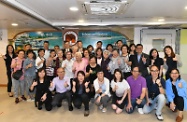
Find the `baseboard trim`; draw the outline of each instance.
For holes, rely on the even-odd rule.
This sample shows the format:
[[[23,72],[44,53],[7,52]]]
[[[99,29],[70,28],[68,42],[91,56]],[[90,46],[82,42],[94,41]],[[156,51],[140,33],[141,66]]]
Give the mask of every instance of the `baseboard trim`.
[[[5,84],[0,84],[0,87],[7,87],[7,85]]]

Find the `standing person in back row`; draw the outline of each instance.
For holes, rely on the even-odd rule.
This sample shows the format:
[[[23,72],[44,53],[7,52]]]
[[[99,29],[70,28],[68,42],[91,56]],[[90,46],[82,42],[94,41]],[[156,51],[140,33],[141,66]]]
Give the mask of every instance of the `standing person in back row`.
[[[140,72],[143,77],[147,77],[149,75],[148,72],[147,68],[149,65],[149,56],[141,51],[143,51],[143,45],[141,44],[137,44],[136,47],[136,53],[133,57],[132,62],[132,67],[137,66],[139,67]]]
[[[49,58],[50,54],[49,46],[49,42],[48,41],[44,41],[43,48],[44,46],[45,53],[44,58],[47,59]]]

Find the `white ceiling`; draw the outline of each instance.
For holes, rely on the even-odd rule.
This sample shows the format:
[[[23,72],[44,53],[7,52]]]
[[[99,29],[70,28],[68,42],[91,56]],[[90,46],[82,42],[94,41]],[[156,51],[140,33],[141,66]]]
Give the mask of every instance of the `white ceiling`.
[[[144,26],[167,27],[187,27],[187,10],[184,9],[187,4],[187,0],[127,0],[124,6],[122,6],[116,14],[98,15],[91,14],[92,11],[90,11],[89,4],[84,3],[90,3],[91,0],[7,0],[3,0],[4,3],[19,9],[50,25],[57,27],[84,26],[93,26],[97,25],[100,26],[111,25],[116,26],[114,25],[121,26]],[[41,22],[16,11],[12,9],[8,8],[2,4],[0,4],[0,27],[9,27],[10,23],[14,21],[22,25],[21,27],[25,27],[42,28],[49,27],[49,26]],[[96,0],[97,1],[108,1],[103,4],[107,10],[111,8],[111,9],[115,9],[110,6],[111,4],[117,4],[120,2],[111,2],[115,0]],[[69,8],[73,6],[78,8],[79,10],[75,12],[70,11]],[[160,22],[157,20],[165,18],[165,22]],[[79,20],[83,20],[83,22],[79,22]],[[26,24],[29,23],[29,26]]]

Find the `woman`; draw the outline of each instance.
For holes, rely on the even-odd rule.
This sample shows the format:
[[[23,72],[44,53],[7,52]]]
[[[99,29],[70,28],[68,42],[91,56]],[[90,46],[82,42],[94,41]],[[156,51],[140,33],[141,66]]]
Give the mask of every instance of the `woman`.
[[[35,63],[36,69],[42,68],[42,67],[46,68],[46,59],[44,58],[45,52],[45,50],[43,49],[39,49],[38,52],[38,57],[36,59]]]
[[[77,79],[76,77],[72,82],[72,88],[71,88],[73,95],[73,103],[76,108],[80,109],[83,102],[85,108],[84,115],[84,116],[88,116],[89,114],[89,105],[90,97],[89,99],[90,87],[90,82],[87,82],[85,79],[85,73],[82,71],[78,71],[77,75]]]
[[[28,50],[27,53],[27,57],[24,62],[23,67],[25,72],[24,75],[24,79],[26,83],[26,90],[28,97],[27,101],[31,101],[34,100],[34,96],[33,93],[29,92],[29,88],[30,88],[35,77],[35,73],[36,75],[35,70],[36,70],[35,63],[34,54],[33,50]]]
[[[89,56],[90,58],[89,51],[86,49],[84,49],[83,52],[83,58],[82,58],[85,62],[87,66],[89,62]]]
[[[108,65],[108,69],[111,73],[113,75],[114,74],[114,70],[117,69],[123,70],[125,65],[124,64],[123,60],[122,59],[119,55],[119,53],[117,49],[114,49],[112,53],[113,54],[111,58],[111,60]]]
[[[136,54],[136,50],[134,49],[136,49],[136,45],[134,44],[130,44],[129,49],[129,50],[130,55],[135,55]]]
[[[122,71],[125,79],[130,76],[131,76],[131,70],[132,60],[132,56],[129,56],[128,50],[129,50],[127,45],[123,45],[121,49],[122,49],[122,52],[121,57],[123,61],[124,67],[124,69]]]
[[[57,54],[57,56],[55,64],[54,72],[54,76],[57,76],[57,69],[61,67],[63,62],[63,51],[61,50],[59,50]]]
[[[158,51],[154,48],[152,49],[151,50],[149,54],[150,60],[150,66],[155,65],[159,68],[159,76],[161,77],[163,73],[163,59],[159,57],[159,55]]]
[[[108,79],[104,77],[104,73],[102,69],[100,69],[100,71],[99,69],[97,73],[97,77],[94,81],[94,84],[95,94],[96,92],[95,97],[95,102],[97,106],[98,104],[99,108],[100,109],[101,109],[104,114],[107,110],[107,105],[109,101],[111,95],[110,92],[110,83]]]
[[[11,70],[11,66],[10,68],[12,60],[13,59],[17,56],[16,55],[14,51],[14,49],[12,45],[7,45],[6,49],[6,53],[3,57],[5,61],[6,66],[7,74],[8,79],[7,90],[9,97],[13,97],[13,95],[11,91],[12,85]]]
[[[89,65],[87,65],[86,70],[86,76],[89,80],[91,85],[91,96],[89,97],[93,98],[95,94],[93,85],[93,81],[97,78],[97,72],[100,68],[100,67],[97,63],[96,57],[95,56],[91,56],[89,60]]]
[[[35,106],[39,108],[37,109],[40,110],[42,109],[42,105],[45,104],[45,107],[47,111],[48,111],[52,110],[52,106],[51,104],[52,100],[52,96],[50,90],[49,92],[50,83],[49,79],[46,78],[46,73],[44,68],[42,68],[38,69],[38,70],[36,78],[30,88],[30,91],[33,92],[34,90],[35,89],[36,89],[35,98]]]
[[[23,73],[22,75],[17,81],[16,79],[12,77],[12,81],[14,89],[15,102],[16,104],[19,103],[19,97],[18,99],[19,93],[20,90],[21,98],[21,99],[25,101],[27,100],[24,95],[25,90],[24,85],[25,87],[24,76],[23,68],[24,56],[24,50],[19,50],[18,52],[18,56],[12,60],[11,65],[12,70],[13,68],[13,72],[14,74],[17,70],[21,70],[21,68]]]
[[[185,80],[181,79],[180,73],[178,69],[172,69],[170,72],[170,77],[166,82],[166,93],[167,99],[169,103],[169,106],[172,111],[178,110],[178,116],[176,118],[176,122],[181,122],[183,119],[183,111],[186,111],[187,109],[187,84]]]
[[[110,57],[108,56],[110,56],[110,52],[108,50],[104,50],[103,55],[103,59],[101,63],[101,68],[102,68],[104,73],[104,77],[108,78],[111,82],[112,79],[112,76],[108,69],[108,65],[110,61]]]
[[[52,81],[55,76],[54,75],[54,69],[56,65],[56,60],[55,62],[56,58],[56,56],[55,58],[56,54],[55,50],[50,50],[50,55],[48,59],[46,61],[46,75],[49,80]]]
[[[124,108],[125,104],[125,103],[127,100],[127,92],[130,88],[130,87],[126,80],[124,78],[123,80],[123,75],[121,70],[117,69],[115,69],[114,74],[114,78],[111,83],[111,87],[113,92],[114,92],[112,99],[112,109],[115,110],[116,114],[118,114],[122,112]]]
[[[94,51],[94,47],[92,45],[88,45],[87,48],[87,49],[89,53],[89,55],[95,55]]]
[[[77,76],[77,72],[79,71],[83,71],[86,72],[86,66],[87,66],[84,60],[82,60],[82,53],[80,52],[76,52],[75,55],[76,60],[74,61],[72,70],[74,74],[74,76]]]
[[[96,51],[97,63],[98,64],[101,66],[101,64],[103,57],[103,50],[101,48],[97,48]]]

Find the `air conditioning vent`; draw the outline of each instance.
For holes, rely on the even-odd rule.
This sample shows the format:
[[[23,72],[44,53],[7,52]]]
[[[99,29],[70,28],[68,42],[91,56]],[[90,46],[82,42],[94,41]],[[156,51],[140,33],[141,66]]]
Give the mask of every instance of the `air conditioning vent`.
[[[134,0],[127,0],[129,1],[123,0],[92,0],[84,2],[83,0],[79,0],[79,5],[81,5],[82,10],[83,14],[94,15],[105,15],[118,14],[125,13],[125,12],[129,6]]]

